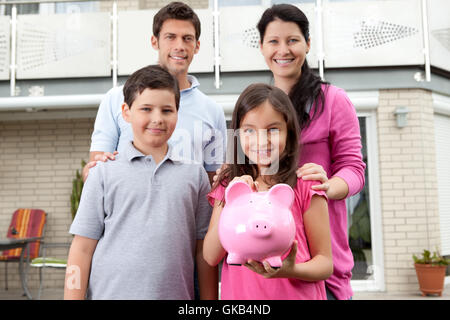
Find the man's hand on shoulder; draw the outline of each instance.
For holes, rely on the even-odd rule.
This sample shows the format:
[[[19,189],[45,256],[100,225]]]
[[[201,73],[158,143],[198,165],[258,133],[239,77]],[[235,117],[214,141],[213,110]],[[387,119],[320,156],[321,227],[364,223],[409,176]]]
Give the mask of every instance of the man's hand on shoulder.
[[[94,151],[90,153],[89,162],[85,165],[82,171],[83,183],[87,179],[89,172],[90,168],[94,167],[96,165],[97,161],[100,161],[105,162],[109,160],[115,160],[115,155],[117,155],[119,151],[115,151],[112,153],[108,152]]]

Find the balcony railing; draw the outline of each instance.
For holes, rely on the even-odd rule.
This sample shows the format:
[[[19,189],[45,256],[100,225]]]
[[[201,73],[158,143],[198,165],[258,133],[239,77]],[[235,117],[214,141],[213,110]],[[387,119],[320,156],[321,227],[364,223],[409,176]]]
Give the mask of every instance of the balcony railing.
[[[11,80],[11,95],[15,96],[14,87],[15,80],[86,77],[112,77],[112,83],[116,84],[117,76],[126,75],[143,66],[157,62],[157,52],[151,48],[150,41],[153,17],[157,10],[118,11],[114,1],[109,12],[58,14],[35,14],[19,15],[13,7],[11,16],[0,16],[0,80]],[[331,2],[318,0],[314,3],[297,4],[310,19],[312,46],[307,58],[311,67],[319,69],[321,75],[326,68],[336,68],[422,65],[429,81],[431,65],[450,72],[450,20],[448,16],[450,9],[450,0],[410,0]],[[222,72],[268,70],[259,51],[259,36],[255,26],[266,6],[218,7],[216,0],[213,8],[196,10],[202,24],[201,47],[190,68],[191,73],[216,73],[216,88],[220,86],[219,77]]]

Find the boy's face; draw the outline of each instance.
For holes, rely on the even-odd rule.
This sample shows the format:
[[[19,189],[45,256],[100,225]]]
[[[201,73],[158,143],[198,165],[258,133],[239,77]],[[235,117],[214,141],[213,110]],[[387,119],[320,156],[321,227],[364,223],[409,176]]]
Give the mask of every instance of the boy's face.
[[[143,153],[148,154],[156,148],[165,146],[168,140],[172,134],[176,126],[178,113],[176,107],[175,96],[173,92],[167,89],[150,89],[146,88],[141,94],[138,94],[130,108],[125,102],[122,106],[122,114],[124,119],[131,124],[134,136],[133,142],[135,147]]]
[[[158,38],[154,36],[151,37],[152,47],[156,50],[158,50],[159,62],[163,67],[167,68],[170,73],[175,76],[187,74],[190,63],[191,64],[194,54],[198,53],[200,42],[196,38],[194,25],[188,20],[167,19],[163,24]]]

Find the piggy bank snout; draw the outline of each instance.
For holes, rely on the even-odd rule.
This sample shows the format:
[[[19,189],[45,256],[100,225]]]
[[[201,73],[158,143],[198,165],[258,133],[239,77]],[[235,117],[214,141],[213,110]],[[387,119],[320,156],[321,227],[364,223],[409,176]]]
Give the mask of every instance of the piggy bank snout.
[[[265,237],[269,236],[272,232],[272,225],[268,220],[264,219],[257,219],[249,221],[251,233],[255,236],[258,237]]]

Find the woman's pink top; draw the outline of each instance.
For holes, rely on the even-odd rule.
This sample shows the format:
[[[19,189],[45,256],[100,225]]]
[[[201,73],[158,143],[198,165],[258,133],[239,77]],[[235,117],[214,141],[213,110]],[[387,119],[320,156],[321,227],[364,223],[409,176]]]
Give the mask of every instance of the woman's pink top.
[[[345,180],[349,188],[348,197],[358,193],[362,190],[365,180],[365,164],[362,159],[361,148],[362,148],[359,124],[355,109],[344,90],[331,85],[323,85],[322,89],[325,94],[325,103],[323,113],[312,121],[310,125],[301,132],[300,158],[299,166],[308,163],[320,164],[327,173],[329,178],[337,176]],[[353,294],[350,282],[352,275],[351,271],[354,265],[352,253],[349,247],[346,203],[345,200],[328,200],[330,222],[334,271],[332,276],[326,281],[326,285],[338,300],[349,299]]]
[[[223,264],[221,275],[221,299],[226,300],[246,300],[250,299],[261,300],[275,300],[279,299],[288,300],[296,299],[319,300],[326,300],[326,295],[324,281],[311,282],[294,279],[282,278],[266,279],[258,274],[248,269],[244,266],[232,266],[228,265],[225,257]],[[316,194],[326,197],[324,191],[315,191],[311,189],[311,186],[319,183],[316,181],[305,181],[298,179],[296,187],[294,188],[295,198],[292,210],[296,226],[296,233],[295,238],[298,242],[298,249],[296,257],[296,263],[306,262],[311,259],[304,227],[303,219],[303,215],[310,205],[311,197]],[[215,200],[224,201],[224,196],[225,188],[220,185],[207,196],[212,206]]]

